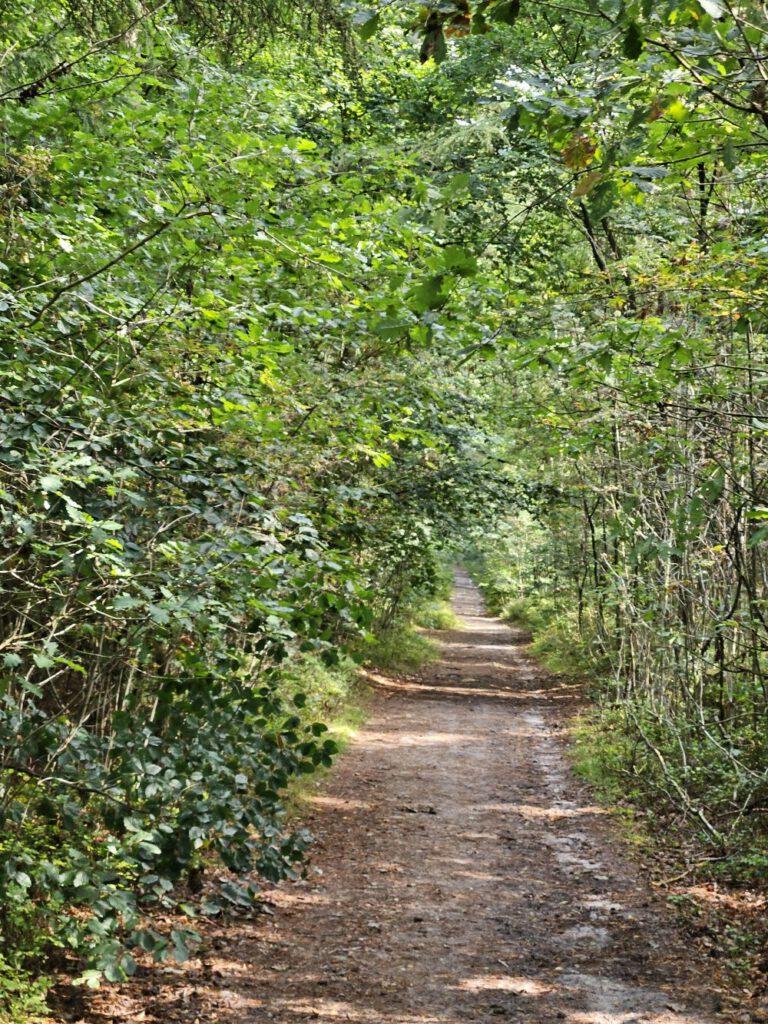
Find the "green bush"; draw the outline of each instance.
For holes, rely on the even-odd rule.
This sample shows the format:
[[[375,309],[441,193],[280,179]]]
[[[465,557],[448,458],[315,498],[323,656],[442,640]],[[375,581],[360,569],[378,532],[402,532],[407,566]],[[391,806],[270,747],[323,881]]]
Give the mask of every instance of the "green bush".
[[[583,675],[597,670],[597,661],[584,638],[584,629],[580,629],[576,613],[557,606],[551,598],[539,597],[503,599],[500,595],[498,599],[499,614],[507,620],[523,626],[532,633],[531,652],[546,668],[555,673],[571,675]]]
[[[408,622],[400,622],[375,637],[360,652],[365,664],[386,672],[405,672],[414,671],[437,659],[439,655],[436,645],[429,639],[418,631]]]
[[[33,978],[27,971],[14,966],[4,958],[0,956],[0,1024],[35,1024],[48,1020],[47,1008],[45,998],[49,985],[46,980]]]
[[[627,730],[625,717],[621,710],[616,708],[594,708],[579,716],[572,729],[576,770],[596,791],[606,802],[616,804],[640,799],[641,789],[638,778],[631,780],[631,773],[637,757],[637,745]]]
[[[317,655],[304,654],[297,657],[280,669],[278,691],[286,697],[298,692],[304,693],[306,701],[300,712],[301,718],[308,722],[317,719],[328,721],[334,718],[350,704],[359,688],[359,666],[350,656],[343,656],[334,664],[330,665]]]
[[[117,714],[106,737],[28,706],[22,716],[14,702],[6,698],[0,729],[4,750],[14,752],[14,765],[7,764],[0,887],[3,946],[31,956],[43,945],[58,947],[84,962],[83,982],[121,979],[136,970],[131,948],[138,946],[160,959],[185,957],[193,931],[161,933],[143,924],[145,913],[179,906],[176,884],[206,856],[213,856],[238,875],[254,872],[273,881],[290,875],[308,844],[307,833],[286,829],[280,794],[291,778],[329,763],[338,746],[307,708],[311,698],[301,690],[281,695],[277,684],[255,687],[203,677],[174,682],[160,729],[137,723],[130,714]],[[250,903],[253,887],[225,883],[197,909],[207,914]]]

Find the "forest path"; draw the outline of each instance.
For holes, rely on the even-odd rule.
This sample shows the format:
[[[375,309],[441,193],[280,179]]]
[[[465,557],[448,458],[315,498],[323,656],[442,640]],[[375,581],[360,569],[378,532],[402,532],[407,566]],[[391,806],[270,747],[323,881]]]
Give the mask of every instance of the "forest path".
[[[318,839],[309,880],[280,886],[271,893],[273,915],[219,932],[201,965],[175,968],[154,990],[145,1015],[107,1018],[231,1024],[329,1022],[380,1024],[459,1024],[505,1020],[543,1024],[703,1024],[713,1019],[697,996],[697,970],[672,924],[669,911],[622,852],[613,825],[572,776],[563,749],[562,727],[575,695],[566,685],[548,682],[525,654],[523,635],[483,613],[478,593],[465,575],[458,574],[454,601],[461,627],[439,635],[443,658],[413,679],[381,681],[369,721],[316,796],[308,823]]]

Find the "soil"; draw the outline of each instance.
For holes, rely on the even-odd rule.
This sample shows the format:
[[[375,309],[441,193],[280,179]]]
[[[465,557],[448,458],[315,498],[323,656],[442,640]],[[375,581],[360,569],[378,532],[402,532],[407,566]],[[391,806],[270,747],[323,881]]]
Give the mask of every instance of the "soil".
[[[526,656],[526,636],[484,613],[475,587],[460,573],[454,598],[460,628],[438,634],[442,657],[416,677],[378,680],[367,724],[311,801],[306,823],[318,839],[307,880],[277,886],[269,895],[270,914],[210,929],[203,955],[184,965],[156,967],[67,1017],[89,1022],[188,1024],[295,1024],[306,1021],[358,1024],[458,1024],[503,1020],[541,1024],[709,1024],[716,1020],[717,976],[676,930],[673,911],[653,890],[640,864],[626,853],[613,818],[595,803],[570,771],[565,734],[577,697],[573,687],[549,678]]]

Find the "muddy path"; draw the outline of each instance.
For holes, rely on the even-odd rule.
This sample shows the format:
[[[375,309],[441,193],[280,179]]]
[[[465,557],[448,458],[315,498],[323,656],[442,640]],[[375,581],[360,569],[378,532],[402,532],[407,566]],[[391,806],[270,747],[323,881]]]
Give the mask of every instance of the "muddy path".
[[[701,964],[691,959],[666,907],[623,851],[615,828],[572,776],[563,747],[562,725],[573,702],[573,690],[547,681],[525,653],[523,636],[482,612],[478,594],[466,577],[458,576],[455,600],[461,628],[440,635],[443,659],[410,681],[381,681],[367,725],[312,802],[309,825],[319,840],[308,880],[279,887],[270,895],[273,915],[213,933],[205,956],[189,965],[169,967],[127,987],[96,1020],[244,1024],[309,1021],[378,1024],[459,1024],[505,1020],[543,1024],[704,1024],[716,1020]]]

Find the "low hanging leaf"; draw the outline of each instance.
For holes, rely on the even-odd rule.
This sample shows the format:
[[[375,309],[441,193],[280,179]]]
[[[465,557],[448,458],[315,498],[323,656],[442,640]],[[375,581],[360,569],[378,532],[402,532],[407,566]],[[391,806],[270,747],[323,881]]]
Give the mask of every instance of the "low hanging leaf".
[[[732,142],[729,140],[723,148],[722,153],[723,162],[726,168],[730,171],[734,170],[738,162],[737,154]]]
[[[442,257],[442,263],[446,270],[452,271],[461,276],[473,276],[477,271],[477,260],[473,255],[461,246],[453,245],[449,245],[443,250]]]
[[[436,63],[442,63],[445,59],[447,55],[447,45],[445,35],[441,28],[435,35],[432,56]]]
[[[420,51],[420,60],[423,64],[432,58],[437,64],[444,60],[447,54],[447,46],[444,31],[444,25],[447,16],[444,11],[434,9],[428,11],[424,23],[424,34]]]

